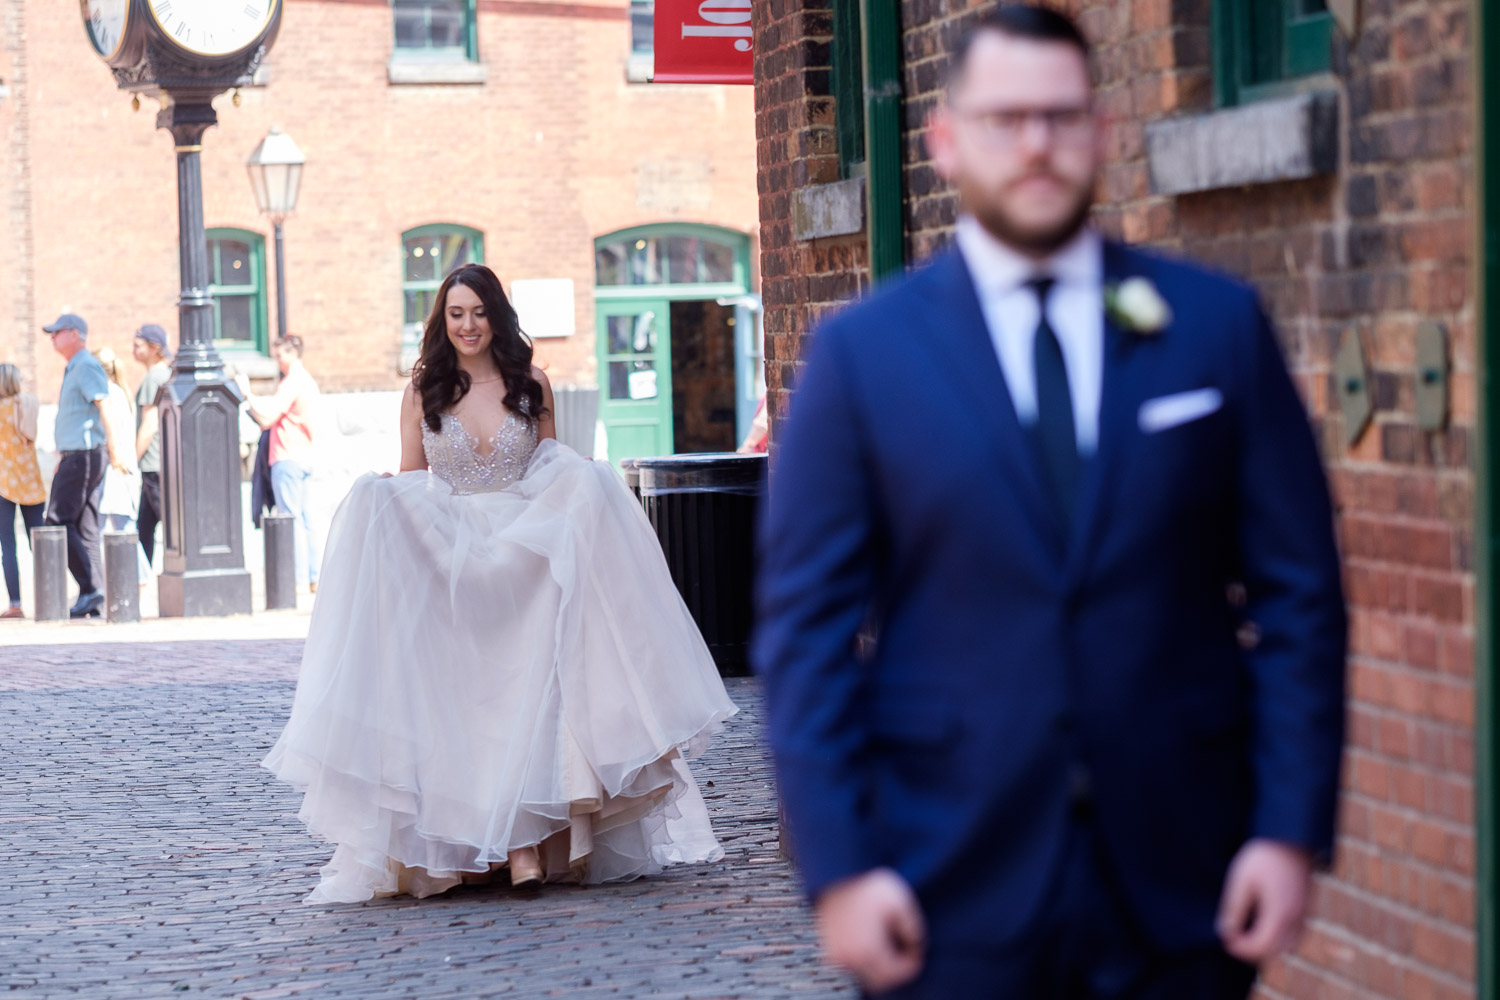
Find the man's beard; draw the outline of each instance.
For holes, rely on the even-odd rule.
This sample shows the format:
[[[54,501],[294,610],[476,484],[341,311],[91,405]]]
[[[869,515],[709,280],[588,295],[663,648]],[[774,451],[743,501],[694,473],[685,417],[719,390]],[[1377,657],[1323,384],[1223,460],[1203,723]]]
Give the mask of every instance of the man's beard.
[[[1073,210],[1057,225],[1044,229],[1039,229],[1018,223],[1000,206],[992,201],[981,198],[965,199],[972,214],[992,236],[1016,250],[1030,256],[1043,257],[1049,256],[1068,244],[1087,224],[1093,204],[1092,182],[1079,196]]]

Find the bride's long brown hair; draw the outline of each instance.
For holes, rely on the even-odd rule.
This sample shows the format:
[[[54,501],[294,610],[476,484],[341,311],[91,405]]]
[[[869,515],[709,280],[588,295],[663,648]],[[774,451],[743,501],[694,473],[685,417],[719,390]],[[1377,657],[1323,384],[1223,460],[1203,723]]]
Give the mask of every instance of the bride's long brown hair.
[[[480,299],[492,333],[490,351],[506,387],[505,406],[534,424],[544,412],[541,384],[531,374],[533,347],[529,338],[520,330],[518,316],[494,273],[485,265],[469,264],[453,270],[441,284],[424,330],[420,355],[412,371],[413,384],[422,400],[424,420],[434,432],[441,430],[441,415],[465,396],[471,387],[471,378],[459,365],[457,352],[447,336],[446,301],[451,287],[461,284],[473,291]]]

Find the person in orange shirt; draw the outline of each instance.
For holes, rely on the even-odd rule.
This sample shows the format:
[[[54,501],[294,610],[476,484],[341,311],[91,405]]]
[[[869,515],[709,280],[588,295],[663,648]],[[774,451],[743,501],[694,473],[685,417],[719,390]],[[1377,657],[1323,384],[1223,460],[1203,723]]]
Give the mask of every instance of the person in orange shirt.
[[[276,340],[272,348],[282,375],[277,391],[271,396],[251,397],[247,382],[241,375],[240,386],[246,396],[250,415],[264,429],[269,430],[269,463],[276,507],[294,518],[295,557],[296,573],[299,584],[306,583],[310,591],[316,592],[321,558],[319,539],[310,521],[308,487],[313,465],[314,413],[319,395],[318,385],[302,363],[303,343],[299,336],[289,336]]]
[[[43,524],[46,497],[35,448],[37,428],[38,402],[34,396],[21,392],[20,371],[13,365],[0,363],[0,551],[3,555],[3,570],[10,606],[0,613],[0,618],[22,618],[19,571],[14,530],[15,511],[19,508],[28,539],[30,530]]]

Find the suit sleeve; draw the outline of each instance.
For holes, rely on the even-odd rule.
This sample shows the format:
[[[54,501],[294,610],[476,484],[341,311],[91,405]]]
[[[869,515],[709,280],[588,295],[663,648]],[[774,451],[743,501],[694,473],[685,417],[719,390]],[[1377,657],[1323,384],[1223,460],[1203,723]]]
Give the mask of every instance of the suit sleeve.
[[[841,329],[837,321],[815,334],[778,451],[761,528],[754,663],[765,682],[769,734],[790,838],[812,899],[832,883],[875,867],[862,817],[863,788],[858,766],[867,736],[861,711],[863,668],[856,656],[856,642],[873,590],[872,539],[876,531],[869,449],[850,382],[852,369],[842,358]]]
[[[1248,601],[1247,616],[1260,627],[1258,646],[1247,653],[1254,711],[1253,762],[1256,792],[1250,835],[1298,845],[1325,862],[1332,857],[1344,729],[1344,696],[1347,623],[1327,480],[1308,417],[1293,384],[1264,311],[1253,299],[1248,307],[1253,319],[1249,337],[1242,340],[1238,486],[1240,501],[1239,546]]]

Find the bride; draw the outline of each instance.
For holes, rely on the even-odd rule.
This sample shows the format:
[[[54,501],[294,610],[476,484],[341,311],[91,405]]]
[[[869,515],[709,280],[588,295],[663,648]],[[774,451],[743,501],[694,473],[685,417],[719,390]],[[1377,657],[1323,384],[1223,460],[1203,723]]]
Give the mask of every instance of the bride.
[[[734,711],[702,639],[672,584],[657,541],[639,505],[610,467],[582,458],[555,440],[551,390],[496,276],[486,267],[469,264],[451,273],[439,290],[401,411],[401,474],[357,480],[333,521],[291,717],[263,765],[305,793],[299,815],[313,833],[337,845],[308,903],[354,902],[388,894],[432,895],[507,865],[512,884],[630,879],[675,863],[717,860],[722,854],[685,757]]]

